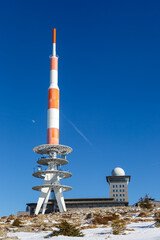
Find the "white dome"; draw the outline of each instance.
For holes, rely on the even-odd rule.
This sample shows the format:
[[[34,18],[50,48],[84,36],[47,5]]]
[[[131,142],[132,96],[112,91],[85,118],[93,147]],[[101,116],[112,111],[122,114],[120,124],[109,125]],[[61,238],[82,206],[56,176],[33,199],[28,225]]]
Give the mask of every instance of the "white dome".
[[[125,176],[125,173],[123,169],[119,167],[117,167],[113,169],[112,172],[112,176]]]

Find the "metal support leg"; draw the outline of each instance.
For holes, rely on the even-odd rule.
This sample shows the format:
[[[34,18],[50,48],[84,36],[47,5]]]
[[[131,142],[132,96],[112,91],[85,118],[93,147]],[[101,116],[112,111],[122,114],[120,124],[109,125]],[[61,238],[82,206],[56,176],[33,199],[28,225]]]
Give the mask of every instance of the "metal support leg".
[[[42,214],[45,214],[46,209],[49,197],[50,196],[51,188],[49,189],[48,190],[46,197],[44,201],[42,210]]]
[[[40,211],[45,199],[47,195],[47,191],[48,193],[49,188],[43,188],[41,191],[39,199],[36,207],[35,214],[38,215]]]
[[[62,188],[58,189],[54,189],[55,196],[57,201],[57,204],[59,208],[60,213],[61,212],[66,212],[66,208],[64,199],[63,195]]]

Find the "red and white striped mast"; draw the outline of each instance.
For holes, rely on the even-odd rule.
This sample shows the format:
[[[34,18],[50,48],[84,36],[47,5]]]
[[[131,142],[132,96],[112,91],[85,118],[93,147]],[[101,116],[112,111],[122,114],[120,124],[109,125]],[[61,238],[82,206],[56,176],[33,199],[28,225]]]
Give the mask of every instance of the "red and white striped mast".
[[[50,58],[50,85],[48,91],[48,101],[47,120],[47,144],[59,144],[59,97],[58,78],[58,58],[56,55],[56,30],[54,27],[53,32],[53,54]]]

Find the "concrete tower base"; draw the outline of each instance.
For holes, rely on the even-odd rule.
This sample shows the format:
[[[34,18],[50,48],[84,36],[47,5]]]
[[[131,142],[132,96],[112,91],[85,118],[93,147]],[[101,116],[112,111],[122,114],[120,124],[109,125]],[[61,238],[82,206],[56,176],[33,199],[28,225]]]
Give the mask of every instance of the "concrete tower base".
[[[73,175],[71,173],[64,171],[58,169],[59,166],[65,165],[69,162],[66,159],[66,155],[72,152],[72,148],[62,145],[44,144],[46,145],[41,145],[34,148],[33,151],[44,156],[37,160],[37,164],[48,166],[47,170],[41,170],[41,166],[39,166],[39,171],[33,173],[34,178],[35,177],[44,179],[43,185],[36,186],[31,189],[35,190],[40,191],[40,196],[36,207],[35,212],[36,215],[40,213],[45,214],[46,209],[51,191],[53,191],[54,192],[58,207],[60,212],[65,212],[66,208],[64,199],[63,194],[64,191],[68,191],[72,189],[71,187],[63,185],[60,184],[60,180],[66,178],[70,177]]]

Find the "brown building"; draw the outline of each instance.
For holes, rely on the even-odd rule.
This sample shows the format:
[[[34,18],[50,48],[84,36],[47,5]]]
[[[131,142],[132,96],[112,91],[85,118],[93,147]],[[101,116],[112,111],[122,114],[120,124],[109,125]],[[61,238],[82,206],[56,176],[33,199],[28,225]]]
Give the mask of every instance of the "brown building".
[[[113,199],[115,198],[72,198],[68,199],[65,199],[66,208],[69,210],[70,209],[75,209],[92,208],[111,207],[118,206],[128,206],[128,202],[118,202]],[[50,199],[48,202],[46,212],[46,214],[59,211],[58,210],[57,203],[55,199]],[[27,206],[27,212],[31,213],[30,214],[30,215],[34,215],[35,210],[37,203],[28,203]]]

